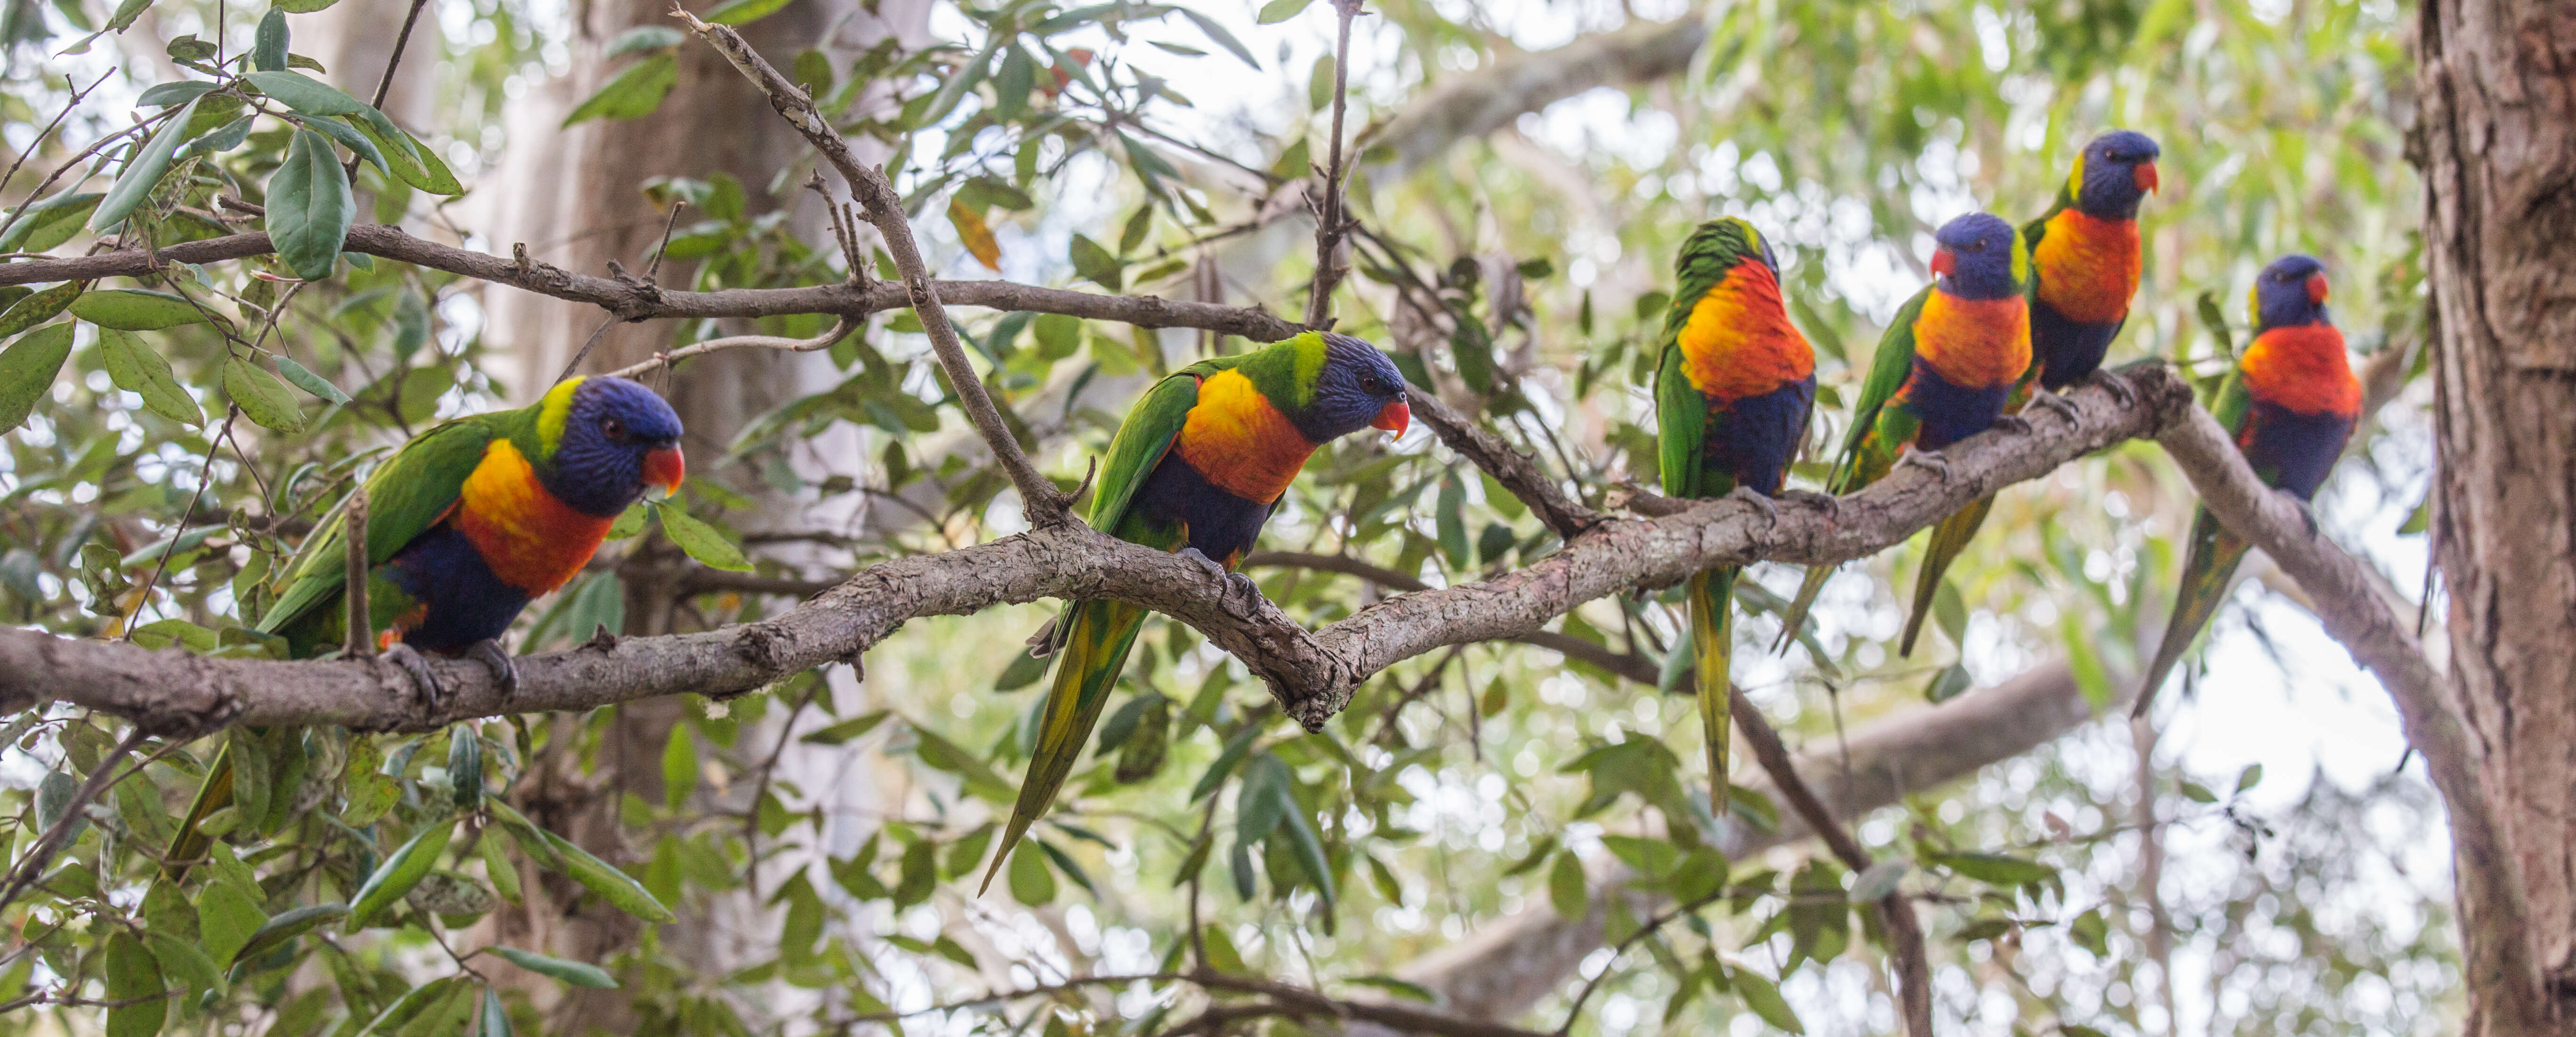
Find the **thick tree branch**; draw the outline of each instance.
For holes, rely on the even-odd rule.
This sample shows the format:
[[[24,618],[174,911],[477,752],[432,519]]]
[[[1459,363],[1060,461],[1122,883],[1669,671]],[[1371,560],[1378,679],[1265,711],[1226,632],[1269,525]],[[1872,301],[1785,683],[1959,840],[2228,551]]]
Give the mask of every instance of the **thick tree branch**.
[[[1558,615],[1599,597],[1671,585],[1702,569],[1763,559],[1832,565],[1891,546],[1969,501],[2126,439],[2158,433],[2192,408],[2188,386],[2161,368],[2133,373],[2138,402],[2126,407],[2098,389],[2074,392],[2077,427],[2059,434],[1987,434],[1950,449],[1947,477],[1911,468],[1843,501],[1834,515],[1815,505],[1782,504],[1775,522],[1741,501],[1711,501],[1660,519],[1606,519],[1540,562],[1493,579],[1397,596],[1314,633],[1301,628],[1270,602],[1237,594],[1196,564],[1068,523],[950,552],[893,560],[863,570],[838,587],[770,620],[703,633],[593,643],[569,652],[523,658],[518,694],[504,699],[481,665],[432,660],[453,695],[437,703],[415,704],[400,673],[374,662],[219,659],[67,639],[27,630],[0,630],[0,709],[63,700],[162,726],[207,729],[231,722],[423,729],[471,717],[597,706],[671,694],[735,695],[816,666],[855,658],[913,617],[972,613],[998,604],[1044,598],[1121,600],[1154,608],[1201,631],[1263,678],[1287,712],[1312,729],[1338,713],[1359,681],[1396,662],[1449,645],[1535,637]]]
[[[902,279],[907,296],[960,403],[1021,496],[1025,513],[1032,526],[1047,528],[1069,522],[1072,496],[1055,487],[1029,460],[986,391],[947,316],[896,192],[882,169],[863,165],[802,89],[785,78],[730,27],[706,23],[675,3],[672,12],[758,86],[774,108],[840,173],[869,223],[875,226]]]

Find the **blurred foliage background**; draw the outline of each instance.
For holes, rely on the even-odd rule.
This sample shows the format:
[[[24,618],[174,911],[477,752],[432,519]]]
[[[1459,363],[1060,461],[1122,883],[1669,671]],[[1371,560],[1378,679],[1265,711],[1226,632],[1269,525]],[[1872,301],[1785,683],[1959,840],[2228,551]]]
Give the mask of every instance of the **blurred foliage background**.
[[[1765,798],[1710,805],[1688,698],[1657,687],[1679,616],[1670,595],[1592,602],[1561,623],[1593,656],[1481,644],[1397,665],[1315,735],[1283,719],[1255,680],[1177,623],[1149,626],[1088,767],[987,896],[972,888],[1025,756],[1041,665],[1015,653],[1043,607],[916,622],[867,657],[731,701],[487,721],[423,737],[240,731],[185,745],[146,740],[52,868],[4,910],[0,1031],[38,1033],[849,1032],[990,992],[1207,965],[1358,999],[1458,1001],[1442,952],[1549,912],[1601,921],[1578,965],[1536,969],[1509,1022],[1581,1034],[1895,1031],[1880,950],[1846,896],[1859,879],[1802,844],[1734,854],[1777,820]],[[2322,256],[2378,409],[2318,506],[2324,528],[2412,588],[2423,561],[2419,185],[2405,159],[2410,8],[2389,1],[1385,2],[1360,19],[1350,47],[1355,272],[1333,313],[1593,501],[1655,473],[1648,386],[1674,247],[1703,218],[1746,215],[1777,242],[1798,319],[1820,350],[1818,444],[1834,439],[1882,320],[1925,279],[1931,227],[1978,207],[2019,222],[2043,212],[2083,140],[2125,126],[2163,142],[2163,192],[2146,204],[2147,276],[2113,360],[2161,357],[2214,384],[2255,269],[2290,250]],[[2104,721],[1862,817],[1857,832],[1923,900],[1945,1033],[2439,1033],[2458,1009],[2447,869],[2434,798],[2396,763],[2385,708],[2282,588],[2254,573],[2211,637],[2216,665],[2159,712],[2189,733],[2312,718],[2328,750],[2292,774]],[[63,323],[72,347],[0,459],[0,614],[24,626],[216,654],[270,651],[242,631],[300,536],[382,452],[438,419],[533,399],[566,355],[513,344],[498,286],[317,246],[93,287]],[[1314,249],[1301,195],[1330,147],[1332,5],[733,0],[710,18],[825,28],[767,50],[892,172],[942,273],[1302,311]],[[366,102],[383,72],[326,60],[421,13],[386,126],[232,86],[195,102],[168,167],[122,228],[159,246],[277,225],[238,208],[331,194],[328,172],[288,177],[294,147],[377,146],[338,190],[360,219],[507,256],[493,221],[564,188],[503,176],[512,152],[599,149],[603,125],[671,119],[706,81],[651,2],[614,34],[554,2],[7,0],[0,131],[24,165],[0,183],[12,260],[93,250],[92,218],[157,130],[154,84],[236,82],[278,22],[294,66]],[[1020,528],[1016,502],[972,441],[910,313],[896,310],[763,385],[711,363],[647,382],[762,406],[692,406],[687,509],[726,543],[682,551],[656,525],[628,523],[587,576],[526,613],[517,651],[567,648],[600,626],[649,634],[769,616],[870,560],[981,541]],[[1944,592],[1937,637],[1909,661],[1891,654],[1912,547],[1855,565],[1829,588],[1813,639],[1773,657],[1768,614],[1742,624],[1744,686],[1820,769],[1851,730],[1919,721],[1926,704],[2061,672],[2100,716],[2123,717],[2141,631],[2161,623],[2191,497],[2157,450],[2130,444],[2011,490]],[[1268,562],[1263,591],[1315,626],[1408,585],[1471,581],[1551,552],[1555,538],[1497,486],[1420,433],[1321,451],[1267,529]],[[803,192],[812,156],[749,175],[585,176],[586,202],[672,229],[625,265],[695,289],[829,284],[886,261],[842,255]],[[988,383],[1068,487],[1151,376],[1243,341],[1035,314],[959,311]],[[1162,1035],[1195,1024],[1298,1034],[1331,1019],[1210,1022],[1191,983],[1141,978],[904,1017],[912,1030]],[[1693,55],[1672,73],[1581,92],[1451,140],[1417,117],[1445,85],[1510,108],[1517,87],[1491,69],[1656,22],[1682,26]],[[11,717],[0,771],[17,861],[125,735],[120,723],[60,708]],[[213,746],[226,739],[265,769],[212,865],[177,887],[151,878]],[[352,930],[313,906],[347,902],[426,832],[433,880]],[[828,315],[649,323],[661,346],[752,330],[812,336]],[[618,911],[685,920],[586,945],[565,934]],[[1796,573],[1761,565],[1754,582],[1785,592]]]

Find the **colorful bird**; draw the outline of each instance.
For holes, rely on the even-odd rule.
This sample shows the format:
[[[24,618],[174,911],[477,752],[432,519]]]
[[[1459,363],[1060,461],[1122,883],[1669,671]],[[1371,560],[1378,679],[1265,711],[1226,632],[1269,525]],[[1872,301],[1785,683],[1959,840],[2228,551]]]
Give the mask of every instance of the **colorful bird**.
[[[2158,188],[2158,143],[2136,131],[2113,130],[2096,137],[2079,154],[2051,210],[2021,229],[2031,254],[2032,282],[2028,293],[2032,363],[2024,381],[2037,383],[2034,399],[2055,399],[2051,394],[2095,374],[2125,321],[2143,269],[2137,214],[2144,195]]]
[[[1744,219],[1729,217],[1704,223],[1684,242],[1676,261],[1676,289],[1667,317],[1656,384],[1662,489],[1674,498],[1743,497],[1770,513],[1769,497],[1780,495],[1787,470],[1805,439],[1816,389],[1813,350],[1787,316],[1773,251],[1755,228]],[[1732,588],[1740,569],[1728,566],[1693,575],[1686,586],[1690,630],[1695,648],[1697,689],[1711,774],[1714,810],[1725,811],[1728,766]]]
[[[2242,455],[2267,485],[2307,503],[2325,481],[2359,422],[2363,389],[2348,361],[2344,339],[2327,312],[2328,282],[2319,259],[2295,253],[2275,260],[2260,273],[2249,300],[2254,335],[2222,384],[2212,408],[2213,416],[2234,435]],[[2219,524],[2204,506],[2196,513],[2174,610],[2132,714],[2144,715],[2170,671],[2220,606],[2232,575],[2250,544]]]
[[[616,518],[653,486],[673,491],[684,477],[680,419],[663,398],[628,378],[602,377],[564,380],[534,406],[449,420],[412,439],[376,468],[367,481],[368,614],[389,659],[404,667],[428,694],[439,690],[418,651],[476,658],[490,667],[505,693],[517,686],[516,668],[497,641],[529,601],[560,588],[586,565]],[[287,565],[284,588],[254,629],[284,637],[293,656],[309,659],[345,644],[347,550],[342,510],[333,510]],[[196,822],[232,800],[229,749],[213,763],[169,853],[175,880],[206,850]]]
[[[1310,454],[1326,442],[1369,427],[1401,434],[1410,423],[1405,381],[1390,359],[1365,341],[1338,333],[1308,332],[1251,352],[1199,361],[1161,380],[1133,407],[1114,437],[1094,491],[1089,521],[1093,527],[1128,541],[1188,556],[1250,592],[1250,579],[1233,572]],[[1037,653],[1061,655],[1041,716],[1036,746],[985,888],[1031,824],[1050,806],[1099,718],[1149,610],[1139,606],[1106,600],[1073,602],[1042,637]]]
[[[616,518],[654,485],[670,492],[684,477],[680,420],[663,398],[630,379],[606,377],[567,379],[530,408],[470,416],[443,423],[405,444],[368,478],[369,614],[382,643],[398,658],[419,650],[476,657],[491,666],[505,690],[517,683],[514,668],[497,641],[527,603],[564,585],[588,562]],[[310,536],[288,566],[285,587],[256,629],[284,636],[297,656],[316,655],[344,641],[347,550],[336,511]]]
[[[2136,214],[2145,194],[2157,188],[2158,143],[2137,131],[2113,130],[2094,138],[2078,155],[2052,209],[2021,229],[2032,260],[2028,290],[2031,362],[2006,410],[2012,423],[2028,404],[2040,404],[2073,418],[2073,406],[2055,393],[2090,377],[2126,401],[2134,394],[2116,375],[2097,373],[2110,345],[2123,326],[2143,268]],[[1938,576],[1977,533],[1994,504],[1991,495],[1972,503],[1939,527],[1931,546],[1934,562],[1925,568],[1932,578],[1919,580],[1899,652],[1909,655],[1940,586]]]
[[[1839,496],[1883,479],[1899,461],[1947,471],[1938,451],[1996,425],[2008,395],[2030,363],[2030,334],[2026,299],[2030,257],[2018,233],[2002,219],[1981,212],[1952,219],[1936,232],[1935,281],[1903,305],[1879,344],[1829,489]],[[1984,517],[1983,499],[1949,516],[1935,529],[1917,584],[1914,612],[1908,619],[1902,650],[1909,652],[1940,577]],[[1784,633],[1798,630],[1832,569],[1811,568],[1785,619]]]

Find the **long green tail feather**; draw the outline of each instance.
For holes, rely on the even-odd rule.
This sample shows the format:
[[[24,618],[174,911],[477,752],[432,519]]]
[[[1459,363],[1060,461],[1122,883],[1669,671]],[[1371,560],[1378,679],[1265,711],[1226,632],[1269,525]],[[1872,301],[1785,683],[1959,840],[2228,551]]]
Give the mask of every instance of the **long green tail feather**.
[[[1728,568],[1704,572],[1690,578],[1687,587],[1690,626],[1695,652],[1697,696],[1702,718],[1711,778],[1711,811],[1722,817],[1728,810],[1729,758],[1731,743],[1731,716],[1730,709],[1732,586],[1740,570]]]
[[[1002,841],[977,894],[982,895],[1029,827],[1048,810],[1086,745],[1124,668],[1125,661],[1149,611],[1143,608],[1111,601],[1088,601],[1070,607],[1069,629],[1063,635],[1056,675],[1042,712],[1037,743]]]
[[[2144,716],[2173,667],[2222,605],[2233,574],[2250,548],[2250,544],[2228,532],[2204,507],[2195,518],[2184,572],[2178,585],[2176,605],[2154,659],[2147,672],[2131,716]]]
[[[1918,574],[1913,601],[1904,629],[1900,647],[1900,657],[1910,657],[1924,620],[1930,612],[1944,574],[1973,538],[1991,511],[1995,498],[1990,495],[1971,503],[1944,519],[1935,529],[1927,548],[1925,560]]]
[[[1835,566],[1821,566],[1808,568],[1797,594],[1783,615],[1782,633],[1772,648],[1776,654],[1797,637],[1797,632],[1803,628],[1813,605],[1825,584],[1832,576]]]

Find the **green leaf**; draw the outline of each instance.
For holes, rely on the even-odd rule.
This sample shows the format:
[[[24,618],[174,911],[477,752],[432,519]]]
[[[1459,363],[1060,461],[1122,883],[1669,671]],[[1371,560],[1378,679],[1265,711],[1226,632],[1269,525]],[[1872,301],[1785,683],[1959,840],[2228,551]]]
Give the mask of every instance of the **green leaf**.
[[[341,119],[333,118],[308,118],[295,121],[302,126],[323,134],[389,175],[392,170],[383,152],[371,138]]]
[[[348,914],[347,906],[338,902],[298,907],[270,918],[255,931],[230,958],[230,964],[259,958],[283,944]]]
[[[1735,970],[1732,976],[1732,985],[1738,996],[1753,1013],[1774,1027],[1792,1034],[1804,1034],[1802,1023],[1779,994],[1776,985],[1769,979],[1746,970]]]
[[[2180,784],[2180,791],[2187,798],[2200,803],[2206,804],[2215,803],[2218,797],[2204,786],[2189,780],[2182,780]]]
[[[1120,291],[1122,286],[1121,263],[1105,248],[1086,236],[1078,233],[1072,236],[1069,258],[1078,275],[1099,284],[1112,292]]]
[[[1437,993],[1422,985],[1391,976],[1373,975],[1344,980],[1349,984],[1376,989],[1403,998],[1427,1004],[1436,1004],[1439,1000]]]
[[[603,59],[612,59],[632,53],[675,48],[685,42],[686,37],[680,30],[666,25],[643,25],[626,30],[613,37],[604,49]]]
[[[620,986],[611,974],[594,965],[561,959],[504,946],[495,945],[489,948],[490,952],[526,969],[557,979],[573,986],[597,989],[616,989]]]
[[[352,899],[350,911],[343,930],[353,933],[365,928],[376,914],[402,898],[426,876],[446,847],[455,827],[452,822],[443,819],[431,822],[385,859],[364,882]]]
[[[89,281],[72,281],[20,298],[4,312],[0,312],[0,338],[16,335],[45,322],[58,315],[87,288]]]
[[[2197,295],[2196,310],[2198,317],[2220,347],[2221,355],[2233,357],[2234,353],[2232,334],[2215,292],[2205,291]]]
[[[105,194],[99,192],[59,193],[28,206],[0,239],[0,251],[27,252],[43,252],[63,243],[79,232]]]
[[[480,1024],[477,1037],[513,1037],[513,1025],[497,989],[487,986],[482,991],[480,1006]]]
[[[159,965],[164,977],[182,982],[189,991],[214,991],[224,988],[222,975],[205,949],[197,943],[158,931],[146,931],[145,938],[148,948]]]
[[[559,125],[568,127],[596,118],[631,119],[652,113],[676,84],[678,72],[675,55],[664,53],[630,66],[573,109]]]
[[[252,60],[253,68],[262,71],[283,71],[287,68],[290,34],[285,20],[286,10],[272,6],[257,24]]]
[[[319,117],[356,114],[368,110],[369,106],[337,88],[297,72],[281,70],[252,72],[241,77],[263,94],[304,114]]]
[[[692,558],[712,568],[741,572],[750,572],[754,568],[740,549],[713,526],[689,515],[678,507],[663,506],[656,509],[665,534]]]
[[[2247,766],[2241,771],[2234,790],[2236,794],[2241,794],[2257,785],[2263,777],[2263,764],[2255,763]]]
[[[1438,542],[1452,572],[1463,571],[1470,566],[1469,546],[1463,514],[1464,500],[1464,484],[1453,469],[1442,476],[1437,497],[1435,528],[1438,535]]]
[[[309,129],[296,130],[284,162],[269,180],[265,226],[279,255],[299,277],[310,282],[330,277],[357,212],[347,176],[337,161],[329,139]]]
[[[1550,869],[1548,886],[1552,906],[1561,918],[1575,921],[1584,918],[1590,910],[1587,878],[1580,861],[1570,849],[1558,852]]]
[[[1329,930],[1330,922],[1337,896],[1330,863],[1319,836],[1303,810],[1295,801],[1292,791],[1285,782],[1273,786],[1273,793],[1281,802],[1283,827],[1299,862],[1321,897],[1321,908]]]
[[[27,420],[36,404],[47,396],[54,379],[71,350],[73,324],[66,322],[41,328],[24,336],[0,353],[0,432],[15,430]]]
[[[126,331],[150,331],[207,322],[206,312],[184,297],[170,293],[138,289],[109,289],[89,292],[72,301],[68,308],[74,316],[102,327]]]
[[[678,917],[631,876],[599,859],[579,847],[551,833],[542,833],[553,851],[561,857],[565,874],[621,910],[650,922],[671,923]]]
[[[685,805],[697,784],[699,764],[696,743],[690,728],[685,724],[674,724],[661,757],[661,766],[666,806],[675,812]]]
[[[202,890],[196,902],[201,940],[208,955],[214,959],[231,962],[268,923],[270,919],[251,896],[232,882],[212,882]]]
[[[107,939],[104,967],[108,1001],[127,1002],[106,1011],[105,1037],[155,1037],[160,1031],[169,1006],[160,965],[139,940],[128,932],[117,931]]]
[[[1941,670],[1925,687],[1924,695],[1927,700],[1934,703],[1945,702],[1969,690],[1973,682],[1972,676],[1963,666],[1955,663]]]
[[[879,710],[862,716],[840,722],[804,735],[799,740],[803,744],[839,745],[863,736],[878,726],[891,715],[889,711]]]
[[[425,983],[406,992],[350,1037],[369,1037],[380,1032],[389,1032],[418,1016],[465,980],[459,976],[448,976]]]
[[[1935,856],[1933,862],[1966,877],[1998,886],[2016,886],[2045,881],[2058,875],[2056,869],[2028,859],[1993,853],[1957,853]]]
[[[209,81],[181,80],[157,84],[139,94],[135,102],[138,107],[166,107],[187,103],[217,88],[219,84]]]
[[[1268,25],[1285,21],[1299,14],[1310,4],[1311,0],[1269,0],[1260,10],[1257,16],[1257,24]]]
[[[261,426],[283,432],[295,432],[303,429],[305,418],[287,387],[272,374],[254,362],[233,357],[226,360],[221,380],[228,396],[244,413]]]
[[[166,118],[162,126],[143,145],[114,182],[90,219],[89,226],[93,232],[100,232],[121,222],[147,199],[158,182],[169,169],[177,148],[185,138],[187,127],[202,99],[189,101],[179,112]]]
[[[1255,69],[1260,69],[1260,64],[1246,47],[1219,23],[1203,14],[1184,6],[1178,8],[1179,12],[1193,23],[1211,40],[1224,48]],[[1262,13],[1267,14],[1267,6]]]
[[[1058,883],[1047,865],[1045,852],[1036,849],[1031,841],[1023,843],[1014,849],[1008,868],[1007,883],[1014,900],[1031,907],[1040,907],[1053,903],[1059,891]]]
[[[277,7],[290,13],[316,13],[332,7],[339,0],[276,0]]]
[[[702,17],[709,23],[731,26],[745,25],[766,17],[784,8],[791,0],[733,0],[719,6]]]
[[[107,23],[106,31],[121,32],[131,27],[141,14],[151,6],[153,0],[121,0]]]
[[[336,405],[345,405],[353,401],[350,396],[335,385],[291,358],[280,354],[276,359],[279,372],[289,382],[316,397]]]

